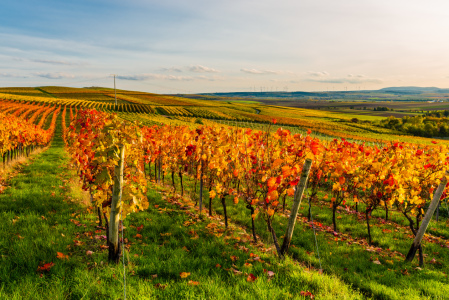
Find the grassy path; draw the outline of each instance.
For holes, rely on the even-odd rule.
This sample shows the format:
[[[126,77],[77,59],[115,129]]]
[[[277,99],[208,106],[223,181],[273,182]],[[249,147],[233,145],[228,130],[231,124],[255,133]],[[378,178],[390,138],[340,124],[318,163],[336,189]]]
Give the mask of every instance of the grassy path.
[[[11,180],[10,186],[0,197],[0,250],[1,255],[0,278],[1,285],[0,294],[0,299],[62,299],[73,292],[82,283],[83,271],[76,267],[79,262],[73,262],[69,260],[60,261],[56,258],[57,252],[68,253],[67,245],[71,243],[71,233],[75,231],[77,226],[70,221],[75,211],[80,210],[81,206],[70,201],[73,191],[70,187],[70,180],[72,175],[67,167],[68,159],[64,152],[60,126],[58,126],[56,135],[49,149],[33,158],[30,164],[25,165],[20,173]],[[37,268],[45,263],[53,262],[54,266],[48,271],[37,272]]]

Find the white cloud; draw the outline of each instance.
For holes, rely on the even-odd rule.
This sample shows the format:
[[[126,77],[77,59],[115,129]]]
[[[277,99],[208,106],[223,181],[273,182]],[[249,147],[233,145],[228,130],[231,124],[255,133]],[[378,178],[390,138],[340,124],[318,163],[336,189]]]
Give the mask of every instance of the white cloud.
[[[188,67],[188,70],[192,72],[203,73],[218,73],[219,71],[212,68],[207,67],[200,65],[195,65]]]
[[[225,80],[225,78],[221,76],[206,76],[202,75],[201,76],[197,76],[194,78],[200,80],[213,81],[220,81]]]
[[[172,75],[154,74],[137,74],[135,75],[118,75],[117,77],[118,79],[135,81],[154,80],[163,80],[182,81],[189,81],[194,80],[194,78],[190,76],[176,76]]]
[[[31,59],[28,61],[34,62],[47,64],[58,65],[79,65],[79,63],[73,63],[65,61],[50,60],[42,59]]]
[[[71,78],[75,78],[75,76],[71,74],[64,73],[58,72],[52,73],[38,72],[33,74],[33,75],[40,77],[51,79],[56,79]]]
[[[313,71],[309,71],[308,73],[307,71],[307,75],[314,77],[326,77],[330,75],[328,72],[324,71],[319,71],[317,72]]]
[[[28,78],[29,76],[15,74],[9,73],[0,73],[0,77],[9,78]]]
[[[158,71],[165,72],[183,72],[181,68],[173,67],[169,67],[167,68],[166,67],[158,69]]]
[[[244,68],[239,71],[250,74],[261,75],[278,74],[282,73],[279,71],[266,70],[250,69],[249,69]]]

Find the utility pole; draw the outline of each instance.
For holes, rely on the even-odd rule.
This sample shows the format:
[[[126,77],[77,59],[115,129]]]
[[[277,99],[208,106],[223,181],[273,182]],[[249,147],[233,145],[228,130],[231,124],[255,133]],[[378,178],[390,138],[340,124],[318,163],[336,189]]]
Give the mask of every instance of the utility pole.
[[[116,80],[116,74],[112,74],[110,75],[114,76],[114,87],[115,101],[115,108],[117,108],[117,104],[116,89],[116,83],[115,78]]]

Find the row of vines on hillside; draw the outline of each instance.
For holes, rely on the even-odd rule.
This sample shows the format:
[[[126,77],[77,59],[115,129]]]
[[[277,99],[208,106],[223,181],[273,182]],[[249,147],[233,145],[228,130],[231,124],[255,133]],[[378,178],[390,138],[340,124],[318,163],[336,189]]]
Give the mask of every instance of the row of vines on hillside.
[[[114,169],[120,159],[119,150],[122,144],[126,151],[122,208],[125,216],[131,212],[147,208],[149,203],[145,195],[146,180],[145,163],[159,173],[157,180],[164,174],[170,174],[174,188],[175,176],[179,177],[183,194],[183,177],[188,176],[200,184],[200,194],[206,188],[210,192],[209,214],[212,214],[213,201],[217,199],[223,208],[227,226],[226,199],[232,198],[235,205],[243,200],[253,220],[258,214],[264,218],[275,242],[277,250],[281,251],[272,225],[275,215],[284,210],[287,197],[294,196],[304,162],[307,158],[313,161],[309,180],[310,198],[309,205],[318,200],[317,191],[323,187],[330,192],[324,198],[330,197],[334,230],[338,230],[336,216],[338,207],[352,205],[357,208],[359,203],[364,203],[369,242],[371,238],[369,221],[371,212],[380,206],[387,212],[393,209],[402,213],[410,222],[410,227],[414,234],[424,213],[423,210],[440,182],[448,163],[447,145],[420,146],[398,142],[386,144],[382,148],[366,146],[362,143],[351,143],[345,140],[322,141],[309,135],[293,134],[280,128],[274,132],[215,126],[204,126],[196,129],[180,126],[159,126],[147,127],[121,120],[115,115],[89,110],[78,111],[67,130],[66,139],[69,152],[77,166],[85,188],[91,192],[94,201],[103,214],[109,211],[114,179]]]
[[[33,117],[29,120],[19,117],[20,113],[16,113],[8,114],[0,111],[0,118],[2,121],[0,124],[0,155],[2,158],[4,167],[5,165],[14,159],[20,156],[27,155],[36,147],[44,147],[48,145],[52,138],[54,133],[57,116],[61,108],[47,107],[40,109],[29,107],[25,107],[26,110],[35,110]],[[50,113],[53,113],[49,128],[45,130],[43,127],[44,121],[46,120]],[[41,115],[41,120],[37,126],[33,123],[39,112]],[[8,109],[3,110],[8,111]]]

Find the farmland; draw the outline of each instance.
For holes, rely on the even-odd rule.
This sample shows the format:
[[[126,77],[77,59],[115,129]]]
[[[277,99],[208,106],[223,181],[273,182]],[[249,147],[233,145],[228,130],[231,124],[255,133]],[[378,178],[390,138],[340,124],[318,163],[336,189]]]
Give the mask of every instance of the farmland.
[[[114,90],[102,88],[39,87],[41,88],[0,88],[0,112],[24,129],[12,138],[0,125],[0,139],[4,139],[0,207],[4,220],[0,237],[2,259],[0,296],[11,299],[46,299],[42,291],[53,298],[98,299],[123,297],[123,287],[127,286],[128,298],[251,299],[434,299],[444,299],[448,293],[449,224],[446,192],[438,209],[438,221],[434,218],[428,226],[419,255],[410,263],[405,258],[438,185],[444,188],[448,146],[447,141],[408,136],[392,129],[377,126],[370,121],[382,119],[381,115],[365,115],[356,109],[336,110],[313,109],[265,104],[261,101],[220,101],[118,90],[116,107]],[[287,251],[278,244],[284,239],[295,199],[302,200],[296,220],[296,227]],[[115,177],[122,162],[123,177],[122,215],[113,220],[114,204],[117,199]],[[303,198],[295,196],[306,160],[312,161],[308,187]],[[42,130],[42,140],[23,142],[24,132]],[[124,235],[110,238],[113,225]],[[32,152],[21,147],[35,144],[40,146]],[[110,252],[118,245],[123,247],[122,254]]]

